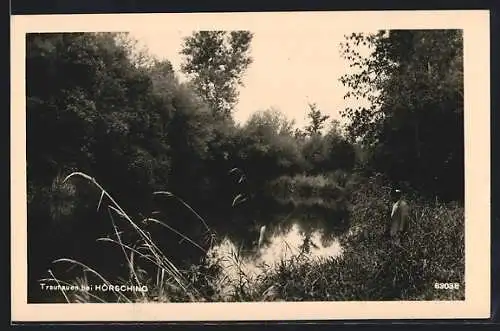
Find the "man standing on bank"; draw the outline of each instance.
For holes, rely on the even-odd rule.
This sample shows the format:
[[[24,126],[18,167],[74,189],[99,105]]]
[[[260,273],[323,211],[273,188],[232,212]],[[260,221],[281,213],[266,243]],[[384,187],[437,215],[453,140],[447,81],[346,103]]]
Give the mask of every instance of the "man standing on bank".
[[[394,197],[398,200],[392,205],[390,228],[389,232],[392,242],[399,246],[400,244],[401,235],[408,230],[409,214],[409,206],[404,197],[400,189],[396,189],[394,192]]]

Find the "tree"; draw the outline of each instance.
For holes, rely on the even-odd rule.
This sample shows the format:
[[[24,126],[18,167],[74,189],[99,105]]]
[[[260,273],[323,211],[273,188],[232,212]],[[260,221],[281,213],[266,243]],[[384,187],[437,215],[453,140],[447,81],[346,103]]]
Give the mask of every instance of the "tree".
[[[328,130],[323,138],[324,142],[324,153],[326,154],[323,166],[326,171],[341,169],[342,170],[352,170],[356,161],[356,154],[354,145],[343,136],[340,123],[338,120],[332,120]]]
[[[276,109],[270,109],[265,111],[255,112],[247,121],[240,132],[242,140],[238,153],[241,162],[238,167],[245,170],[253,180],[257,186],[268,180],[272,179],[282,174],[295,172],[302,168],[303,164],[302,156],[298,147],[296,140],[293,136],[293,129],[294,121],[287,119],[285,115]]]
[[[414,186],[430,194],[438,194],[448,198],[463,198],[463,185],[464,181],[463,164],[463,57],[462,31],[457,30],[396,30],[392,31],[382,31],[372,34],[353,34],[346,37],[346,41],[343,45],[343,54],[355,71],[342,77],[341,81],[349,90],[345,97],[368,101],[368,106],[346,109],[342,114],[350,121],[347,128],[350,140],[358,140],[372,151],[372,162],[376,169],[387,172],[394,181],[410,181]],[[364,47],[370,50],[366,55],[360,50]]]
[[[330,116],[328,115],[323,115],[320,110],[315,103],[309,103],[309,110],[307,114],[307,116],[310,120],[310,124],[305,127],[305,132],[310,136],[321,134],[321,130],[323,129],[324,125],[324,123],[328,120]]]
[[[270,135],[291,136],[293,133],[293,129],[295,124],[295,120],[290,120],[280,111],[274,108],[271,108],[264,111],[260,111],[253,113],[246,123],[246,127],[252,128],[260,133],[258,134],[266,135]]]
[[[184,43],[181,52],[185,57],[185,61],[181,67],[182,71],[192,78],[193,86],[209,105],[215,115],[222,117],[229,117],[238,99],[238,86],[243,86],[242,77],[245,71],[252,62],[249,52],[253,34],[248,31],[199,31],[184,39]]]
[[[112,232],[104,207],[96,212],[96,204],[100,195],[90,187],[74,181],[62,183],[62,179],[73,171],[82,171],[97,179],[127,210],[128,214],[134,217],[140,212],[148,212],[152,191],[166,187],[171,166],[170,149],[165,132],[170,116],[164,116],[173,110],[165,93],[160,95],[149,72],[149,64],[142,64],[131,57],[131,50],[117,39],[121,35],[110,33],[39,33],[27,35],[26,49],[27,157],[29,253],[30,277],[40,278],[42,271],[35,269],[47,267],[48,260],[56,258],[55,254],[67,254],[76,258],[97,259],[97,264],[112,268],[106,260],[110,258],[98,252],[99,245],[95,245],[95,238]]]
[[[307,139],[301,144],[304,157],[308,162],[310,173],[323,173],[338,170],[350,170],[354,167],[355,159],[355,153],[354,146],[344,138],[340,129],[340,123],[336,120],[332,120],[325,134],[324,135],[314,134]]]

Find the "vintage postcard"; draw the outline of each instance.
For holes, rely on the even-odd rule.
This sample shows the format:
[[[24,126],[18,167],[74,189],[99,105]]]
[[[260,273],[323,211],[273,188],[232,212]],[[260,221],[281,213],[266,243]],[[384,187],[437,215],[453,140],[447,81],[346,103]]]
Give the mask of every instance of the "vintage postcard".
[[[12,321],[188,321],[488,318],[490,313],[490,168],[489,11],[341,11],[335,12],[217,13],[12,16],[11,194],[12,198]]]

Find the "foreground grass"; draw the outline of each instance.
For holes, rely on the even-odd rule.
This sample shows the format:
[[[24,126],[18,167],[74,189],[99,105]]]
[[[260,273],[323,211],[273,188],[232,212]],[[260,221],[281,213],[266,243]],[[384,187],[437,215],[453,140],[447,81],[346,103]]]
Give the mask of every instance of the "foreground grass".
[[[60,259],[56,263],[67,263],[81,267],[84,275],[71,283],[85,289],[88,284],[124,285],[138,288],[147,287],[147,292],[139,291],[122,292],[110,290],[105,293],[90,290],[60,291],[67,302],[180,302],[281,300],[285,301],[364,300],[463,300],[465,291],[464,276],[464,208],[457,204],[430,203],[409,197],[412,209],[409,233],[403,240],[400,247],[394,245],[384,236],[390,203],[389,188],[373,180],[364,180],[352,194],[349,203],[351,230],[339,238],[343,247],[343,255],[339,258],[315,258],[304,252],[279,261],[272,265],[259,266],[260,270],[257,276],[249,275],[240,252],[234,250],[209,261],[205,259],[187,269],[178,268],[168,257],[168,252],[162,252],[155,243],[150,234],[133,221],[113,198],[92,178],[82,173],[75,173],[67,177],[78,176],[84,177],[98,187],[102,193],[99,205],[106,205],[115,229],[114,238],[102,238],[119,246],[128,267],[128,276],[122,279],[110,281],[104,278],[98,271],[71,259]],[[183,202],[206,229],[205,242],[199,243],[179,233],[187,241],[208,252],[220,241],[204,219]],[[124,221],[139,237],[133,244],[124,242],[116,221],[116,216]],[[458,283],[460,288],[456,290],[435,289],[435,282]],[[64,282],[51,272],[51,277],[42,281],[64,286]],[[228,263],[236,269],[236,277],[227,277]],[[158,192],[175,198],[173,194],[166,192]],[[150,219],[167,227],[164,223]]]

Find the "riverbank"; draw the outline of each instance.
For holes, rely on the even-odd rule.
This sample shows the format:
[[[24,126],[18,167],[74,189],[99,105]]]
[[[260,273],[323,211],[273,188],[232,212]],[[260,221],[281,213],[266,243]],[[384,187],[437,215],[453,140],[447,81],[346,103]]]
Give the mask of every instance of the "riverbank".
[[[205,239],[212,240],[206,256],[197,264],[193,264],[188,268],[178,268],[168,257],[168,252],[163,253],[140,227],[135,228],[142,240],[138,248],[131,247],[119,239],[109,239],[122,248],[129,270],[129,277],[121,280],[119,285],[136,286],[146,286],[149,291],[117,294],[109,290],[104,299],[97,293],[76,292],[71,296],[65,295],[68,301],[90,302],[97,301],[150,301],[161,302],[248,301],[276,300],[285,301],[356,300],[463,300],[465,291],[464,276],[464,207],[457,203],[427,202],[414,197],[410,202],[412,206],[410,230],[400,246],[394,246],[384,235],[388,207],[390,203],[389,188],[376,182],[367,180],[354,191],[350,200],[350,230],[325,242],[318,230],[306,231],[294,222],[286,231],[277,231],[260,251],[246,252],[238,244],[226,238],[213,238],[214,233],[207,232]],[[98,281],[103,282],[103,277],[89,266],[78,265],[77,261],[60,261],[73,264],[87,270],[84,276],[76,282],[80,286]],[[436,288],[436,283],[457,283],[459,288],[451,289]],[[154,266],[155,274],[145,272],[142,263],[147,263]],[[64,276],[54,276],[53,282],[65,282]],[[115,285],[115,281],[105,281],[110,285]],[[117,205],[113,208],[120,212],[121,208]]]

